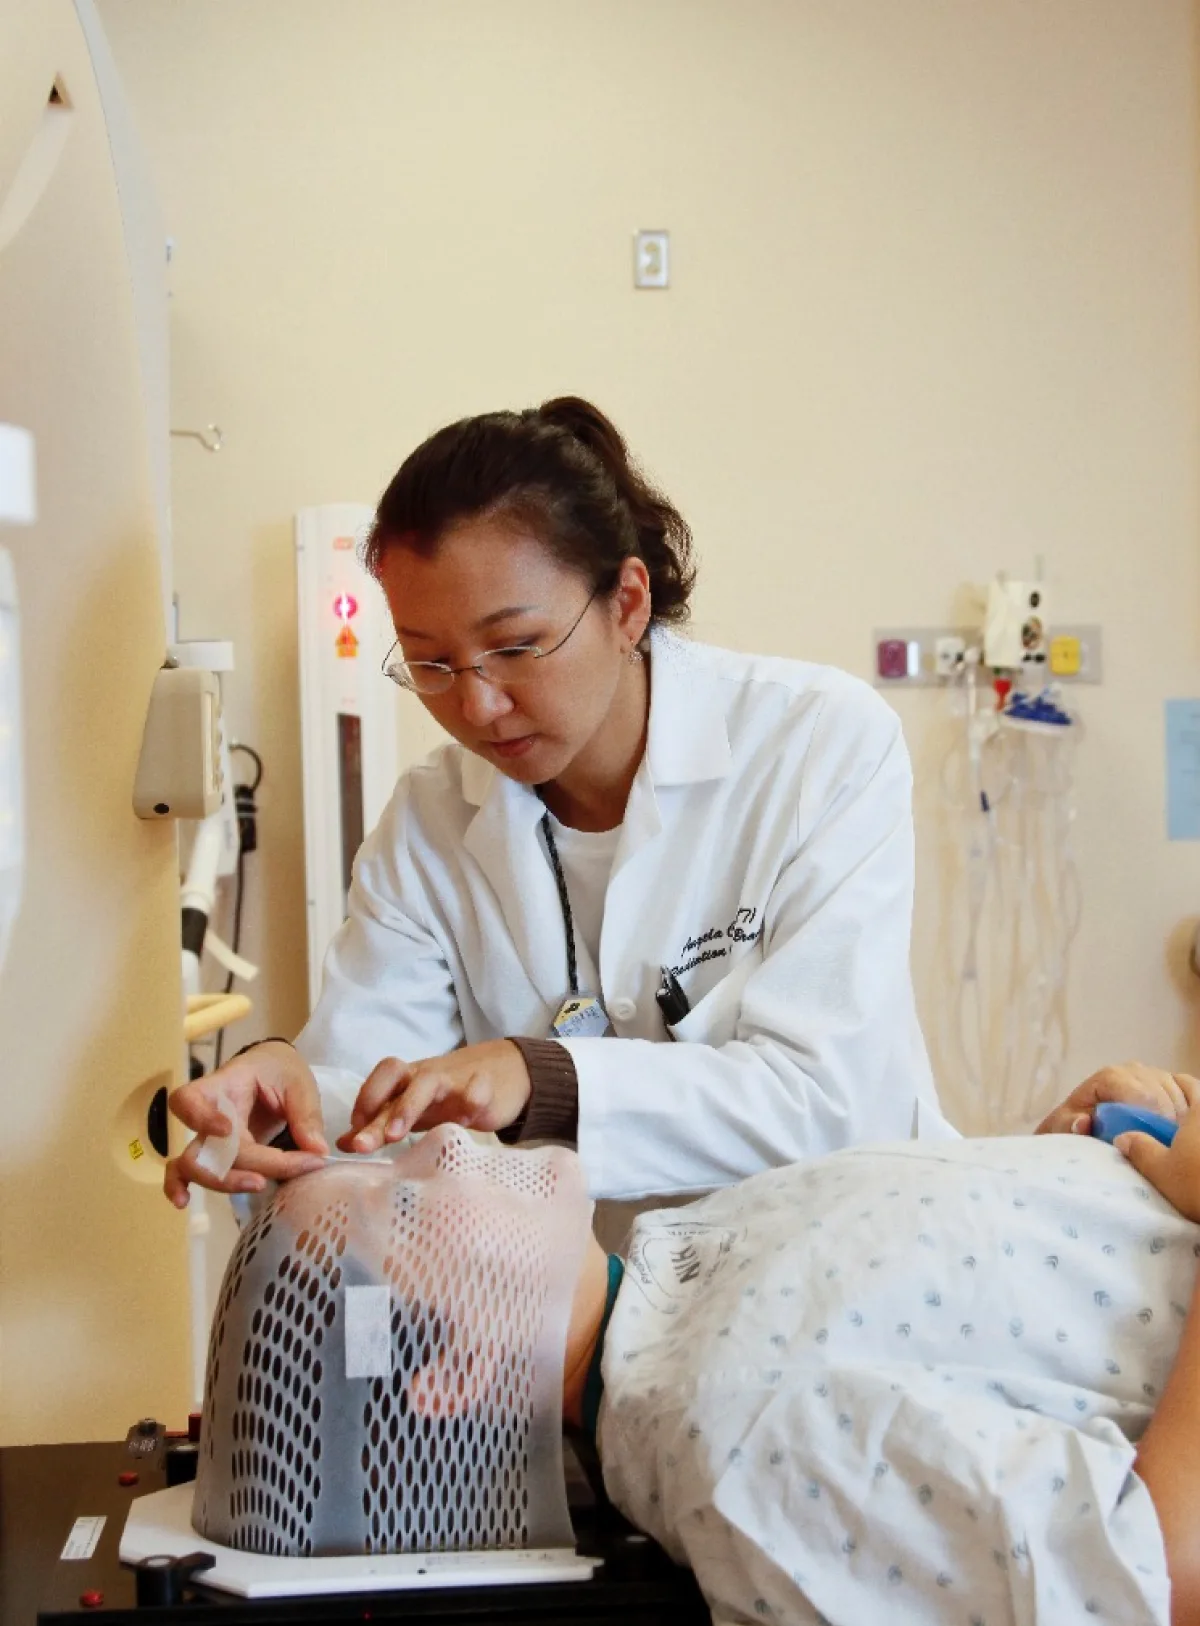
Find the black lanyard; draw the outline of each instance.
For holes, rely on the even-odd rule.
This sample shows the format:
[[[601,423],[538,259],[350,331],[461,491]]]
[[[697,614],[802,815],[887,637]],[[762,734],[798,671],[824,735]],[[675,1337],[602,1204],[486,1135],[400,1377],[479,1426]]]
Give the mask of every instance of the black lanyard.
[[[558,889],[565,929],[570,996],[579,996],[575,934],[572,911],[565,877],[552,831],[551,817],[548,811],[542,819],[541,824]]]

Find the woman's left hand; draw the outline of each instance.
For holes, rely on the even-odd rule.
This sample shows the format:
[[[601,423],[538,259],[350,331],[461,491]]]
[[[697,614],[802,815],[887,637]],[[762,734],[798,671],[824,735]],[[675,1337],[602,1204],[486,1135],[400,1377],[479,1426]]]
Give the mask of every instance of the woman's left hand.
[[[448,1122],[490,1133],[514,1123],[529,1099],[532,1086],[524,1059],[517,1046],[505,1038],[468,1046],[441,1056],[409,1064],[396,1058],[385,1059],[375,1067],[360,1090],[351,1115],[351,1129],[336,1142],[344,1152],[371,1153],[410,1134]]]

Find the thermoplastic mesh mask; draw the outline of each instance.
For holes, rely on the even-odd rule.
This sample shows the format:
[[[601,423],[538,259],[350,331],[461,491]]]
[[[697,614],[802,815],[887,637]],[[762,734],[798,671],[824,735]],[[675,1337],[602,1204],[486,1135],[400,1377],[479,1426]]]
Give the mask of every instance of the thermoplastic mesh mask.
[[[574,1545],[565,1496],[561,1438],[563,1357],[571,1304],[592,1214],[577,1158],[559,1148],[524,1151],[480,1145],[456,1127],[442,1126],[399,1152],[391,1163],[339,1163],[281,1186],[241,1235],[227,1266],[210,1336],[202,1440],[193,1511],[193,1526],[206,1538],[240,1549],[284,1556],[322,1556]]]

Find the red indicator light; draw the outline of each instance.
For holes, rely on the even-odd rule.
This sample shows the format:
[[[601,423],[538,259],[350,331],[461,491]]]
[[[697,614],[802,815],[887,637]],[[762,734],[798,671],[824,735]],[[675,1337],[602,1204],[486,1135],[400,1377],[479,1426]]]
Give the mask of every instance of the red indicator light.
[[[348,623],[358,612],[358,602],[352,595],[343,592],[336,597],[333,606],[335,613],[343,623]]]

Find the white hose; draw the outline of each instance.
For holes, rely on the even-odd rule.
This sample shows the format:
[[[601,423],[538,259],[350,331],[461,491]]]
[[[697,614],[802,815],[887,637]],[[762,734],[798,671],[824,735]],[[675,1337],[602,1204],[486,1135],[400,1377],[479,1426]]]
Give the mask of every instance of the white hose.
[[[1059,1095],[1068,1044],[1068,983],[1071,949],[1081,921],[1081,890],[1072,841],[1074,817],[1074,760],[1079,724],[1021,730],[996,724],[967,669],[965,718],[942,762],[939,778],[950,840],[940,950],[952,978],[953,997],[943,1001],[940,1078],[952,1115],[966,1131],[1009,1133],[1029,1128]],[[951,704],[963,709],[957,692]]]

